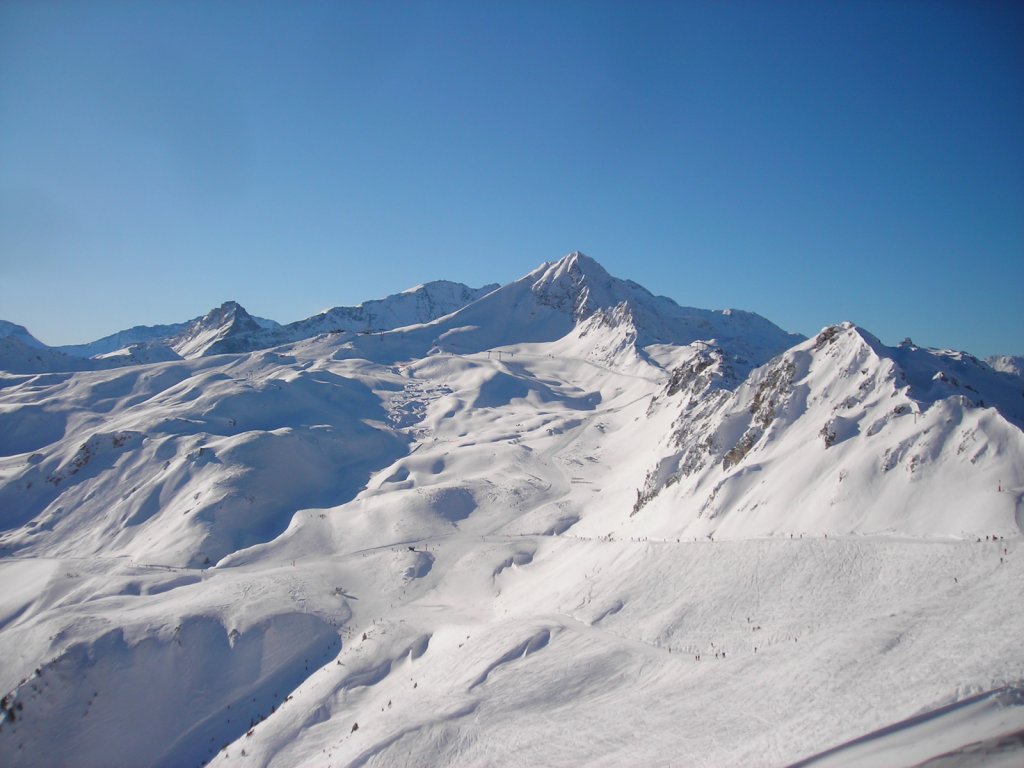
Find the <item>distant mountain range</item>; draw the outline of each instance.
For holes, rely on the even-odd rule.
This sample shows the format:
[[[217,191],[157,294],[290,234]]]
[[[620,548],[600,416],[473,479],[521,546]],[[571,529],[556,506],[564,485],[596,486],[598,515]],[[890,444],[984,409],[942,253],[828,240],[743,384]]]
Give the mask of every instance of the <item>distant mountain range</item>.
[[[412,324],[428,322],[458,309],[496,288],[496,284],[477,289],[447,281],[434,281],[382,299],[369,301],[355,307],[336,307],[306,319],[284,325],[272,320],[252,316],[237,302],[229,301],[197,318],[176,324],[133,327],[84,344],[49,347],[33,337],[24,327],[0,320],[0,370],[22,373],[49,371],[91,370],[267,348],[329,332],[378,332]]]
[[[501,343],[554,340],[579,321],[590,320],[608,325],[629,324],[631,337],[639,349],[650,344],[686,344],[708,338],[726,342],[736,354],[760,362],[802,336],[786,333],[757,314],[735,310],[707,310],[682,307],[666,297],[656,296],[634,282],[611,277],[595,260],[576,252],[559,261],[546,264],[507,286],[492,284],[476,289],[454,282],[438,280],[352,307],[335,307],[308,318],[283,325],[273,320],[251,316],[238,302],[228,301],[202,316],[180,323],[129,328],[88,343],[50,347],[36,339],[26,328],[0,319],[0,369],[17,373],[90,370],[265,349],[329,333],[371,335],[416,325],[424,325],[463,309],[494,292],[495,296],[459,317],[460,327],[443,329],[447,345],[477,350]],[[1004,355],[986,359],[994,369],[1022,376],[1024,357]],[[510,322],[495,324],[491,312],[514,312]]]

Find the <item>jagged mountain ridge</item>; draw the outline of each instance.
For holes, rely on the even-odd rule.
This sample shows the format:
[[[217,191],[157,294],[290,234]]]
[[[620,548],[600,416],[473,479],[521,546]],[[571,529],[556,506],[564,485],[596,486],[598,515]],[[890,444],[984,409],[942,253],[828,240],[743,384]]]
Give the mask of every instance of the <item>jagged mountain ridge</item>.
[[[545,263],[523,277],[497,289],[444,318],[423,325],[404,328],[372,338],[346,338],[339,354],[382,362],[410,359],[438,353],[473,354],[510,345],[551,343],[573,334],[581,336],[591,333],[606,337],[613,331],[618,341],[612,345],[595,338],[597,355],[608,362],[624,351],[629,355],[655,344],[682,346],[697,341],[719,341],[739,366],[747,368],[762,363],[804,337],[787,333],[769,321],[753,313],[728,310],[709,310],[681,307],[669,298],[656,296],[634,282],[613,277],[594,260],[576,251],[560,260]]]
[[[671,299],[655,295],[635,282],[612,277],[594,260],[580,253],[575,253],[564,259],[531,273],[536,279],[531,288],[539,303],[562,308],[572,307],[572,315],[576,322],[597,315],[601,324],[614,326],[624,321],[629,324],[636,348],[641,348],[654,344],[688,345],[698,340],[727,347],[740,364],[753,360],[759,363],[804,338],[798,334],[789,334],[755,313],[735,310],[708,310],[681,306]]]
[[[498,284],[490,284],[474,289],[459,283],[444,280],[429,282],[379,300],[372,300],[353,307],[335,307],[306,319],[268,330],[236,334],[232,340],[216,346],[218,352],[239,352],[272,347],[303,340],[325,333],[373,334],[413,325],[425,324],[456,311],[498,288]]]
[[[445,340],[437,347],[478,351],[503,344],[555,340],[585,321],[607,326],[623,326],[630,343],[639,348],[658,343],[680,345],[700,341],[725,341],[740,368],[747,371],[804,337],[786,333],[757,314],[735,310],[706,310],[680,306],[669,298],[655,295],[633,281],[613,278],[596,261],[576,251],[558,261],[546,263],[509,286],[491,284],[478,289],[447,281],[435,281],[353,307],[335,307],[308,318],[284,325],[251,315],[235,301],[228,301],[203,316],[182,323],[135,327],[83,344],[49,347],[31,336],[25,328],[0,320],[0,338],[19,338],[21,343],[7,343],[0,357],[0,371],[29,372],[94,369],[156,362],[213,354],[246,352],[301,341],[323,333],[379,333],[414,325],[425,325],[457,311],[500,289],[502,294],[474,312],[460,316],[459,321],[426,333]],[[480,334],[481,323],[489,326],[492,312],[512,312],[511,320],[500,334],[491,329]],[[1019,374],[1018,357],[1002,356],[987,360],[998,368]],[[57,352],[28,354],[22,345]],[[78,362],[73,358],[86,358],[94,362]],[[527,287],[532,296],[523,300]],[[356,352],[368,352],[364,344]]]
[[[970,355],[917,348],[908,342],[892,349],[850,323],[825,328],[815,339],[799,344],[741,381],[730,373],[714,353],[701,352],[675,370],[661,406],[675,414],[671,431],[663,441],[664,453],[639,491],[633,514],[642,518],[648,506],[673,506],[674,528],[701,535],[771,535],[794,530],[839,533],[902,533],[916,535],[970,536],[989,531],[1016,533],[1024,520],[1019,495],[999,493],[1000,488],[1024,485],[1024,438],[1024,388],[1018,378],[994,369]],[[927,480],[941,477],[946,483],[957,477],[958,494],[932,493],[945,484]],[[879,508],[887,512],[878,518],[871,513]]]

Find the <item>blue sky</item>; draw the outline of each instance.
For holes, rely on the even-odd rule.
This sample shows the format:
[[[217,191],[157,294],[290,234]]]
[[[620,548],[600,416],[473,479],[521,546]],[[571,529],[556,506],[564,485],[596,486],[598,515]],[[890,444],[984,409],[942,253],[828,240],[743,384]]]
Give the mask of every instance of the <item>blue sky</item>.
[[[825,324],[851,319],[892,344],[909,335],[919,344],[967,349],[979,355],[1024,351],[1024,4],[971,2],[812,3],[590,2],[59,2],[6,0],[0,4],[0,317],[26,325],[47,344],[83,342],[132,325],[185,320],[229,299],[283,323],[436,279],[504,283],[572,250],[583,250],[612,272],[690,306],[755,310],[790,331],[812,334]]]

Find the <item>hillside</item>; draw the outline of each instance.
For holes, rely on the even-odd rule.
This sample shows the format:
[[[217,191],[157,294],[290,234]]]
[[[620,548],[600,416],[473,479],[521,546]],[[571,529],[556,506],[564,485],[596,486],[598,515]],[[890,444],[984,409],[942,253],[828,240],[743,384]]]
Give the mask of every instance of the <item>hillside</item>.
[[[864,330],[848,324],[825,328],[817,337],[787,351],[732,390],[713,384],[725,380],[715,355],[702,352],[676,370],[661,406],[674,416],[673,428],[663,441],[667,454],[650,473],[633,512],[661,531],[670,519],[672,531],[687,535],[882,534],[968,538],[987,534],[1012,535],[1019,532],[1024,516],[1017,497],[1000,489],[1024,486],[1024,402],[1022,382],[967,355],[919,349],[909,344],[889,349]],[[673,511],[662,516],[645,508],[660,506]]]

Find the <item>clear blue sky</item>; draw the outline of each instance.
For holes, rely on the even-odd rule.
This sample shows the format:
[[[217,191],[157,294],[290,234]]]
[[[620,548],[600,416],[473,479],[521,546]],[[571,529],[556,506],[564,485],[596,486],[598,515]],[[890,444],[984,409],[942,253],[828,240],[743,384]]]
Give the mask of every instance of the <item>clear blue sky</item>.
[[[23,324],[48,344],[82,342],[131,325],[185,320],[231,298],[258,314],[285,322],[443,277],[475,285],[513,280],[543,262],[580,249],[611,271],[692,307],[753,309],[789,330],[812,334],[825,324],[851,319],[892,344],[908,334],[920,344],[967,349],[979,355],[1024,351],[1024,4],[971,2],[429,2],[20,2],[0,1],[0,317]]]

